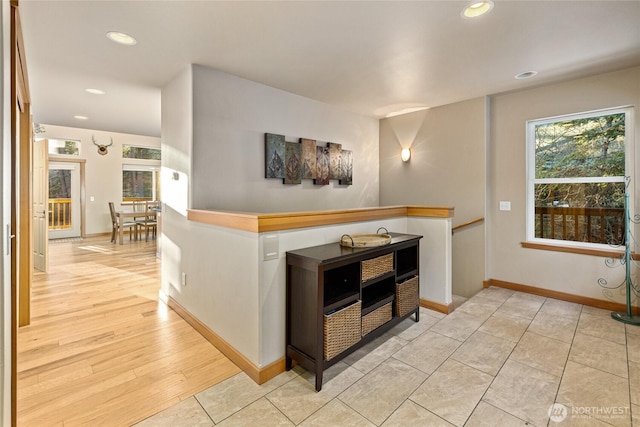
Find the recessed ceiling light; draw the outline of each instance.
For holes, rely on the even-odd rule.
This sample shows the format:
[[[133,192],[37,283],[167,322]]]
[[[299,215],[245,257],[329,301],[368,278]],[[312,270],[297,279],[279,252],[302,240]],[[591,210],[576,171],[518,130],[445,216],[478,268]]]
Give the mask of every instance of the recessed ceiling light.
[[[91,94],[100,95],[105,95],[106,93],[105,91],[98,89],[92,88],[89,88],[85,89],[85,91]]]
[[[112,41],[120,44],[129,45],[134,45],[138,42],[135,38],[125,33],[114,31],[109,31],[105,36]]]
[[[73,116],[75,119],[82,120],[88,120],[88,117],[87,116],[79,115],[75,115]]]
[[[483,15],[491,11],[494,6],[494,2],[491,0],[485,0],[483,1],[476,1],[472,3],[467,6],[462,10],[461,15],[464,18],[475,18]]]
[[[516,75],[515,74],[515,79],[525,79],[533,77],[536,75],[537,75],[537,71],[528,71],[520,73]]]

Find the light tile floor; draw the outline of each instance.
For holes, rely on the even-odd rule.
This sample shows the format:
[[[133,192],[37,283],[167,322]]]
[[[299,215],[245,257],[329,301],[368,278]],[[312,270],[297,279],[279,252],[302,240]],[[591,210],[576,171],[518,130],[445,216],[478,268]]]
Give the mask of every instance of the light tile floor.
[[[498,288],[487,288],[465,301],[449,316],[421,308],[420,323],[409,319],[327,370],[322,390],[314,392],[314,375],[298,367],[258,386],[242,372],[136,425],[143,426],[394,426],[640,426],[640,326],[625,325],[612,319],[609,311]]]

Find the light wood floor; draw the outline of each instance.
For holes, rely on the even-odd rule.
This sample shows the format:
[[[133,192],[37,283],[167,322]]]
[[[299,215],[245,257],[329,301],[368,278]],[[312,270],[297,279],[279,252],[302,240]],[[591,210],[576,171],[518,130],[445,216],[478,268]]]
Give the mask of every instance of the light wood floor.
[[[155,242],[127,242],[123,245],[110,244],[108,236],[71,243],[50,243],[50,270],[48,274],[36,273],[32,289],[32,325],[20,328],[18,335],[18,426],[56,426],[83,425],[126,426],[142,420],[241,371],[174,312],[158,300],[160,277],[160,262],[155,256]]]

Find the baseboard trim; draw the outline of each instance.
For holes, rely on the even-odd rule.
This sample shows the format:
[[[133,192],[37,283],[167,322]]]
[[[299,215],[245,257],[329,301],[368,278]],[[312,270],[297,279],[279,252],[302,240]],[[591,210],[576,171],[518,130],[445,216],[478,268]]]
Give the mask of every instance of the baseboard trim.
[[[626,312],[626,305],[620,303],[576,295],[542,288],[510,282],[494,279],[490,279],[483,282],[483,287],[486,288],[493,286],[532,294],[580,304],[613,311]],[[632,307],[633,314],[640,315],[640,307]]]
[[[276,361],[262,368],[258,367],[246,358],[238,351],[208,327],[190,313],[170,296],[166,296],[161,299],[197,331],[208,341],[241,369],[254,381],[258,384],[262,384],[272,378],[285,371],[285,358]]]
[[[454,308],[453,302],[447,305],[439,303],[426,299],[420,298],[420,306],[426,308],[446,314],[453,312]]]

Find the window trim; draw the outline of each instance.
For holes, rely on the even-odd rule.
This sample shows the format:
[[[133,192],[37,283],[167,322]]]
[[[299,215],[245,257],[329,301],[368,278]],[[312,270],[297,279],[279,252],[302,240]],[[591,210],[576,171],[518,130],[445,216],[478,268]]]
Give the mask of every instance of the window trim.
[[[556,183],[625,182],[625,176],[634,176],[633,172],[635,168],[634,107],[630,105],[606,108],[577,113],[567,114],[536,119],[526,121],[526,220],[526,241],[521,243],[523,247],[539,249],[558,250],[565,252],[582,253],[591,251],[598,252],[616,252],[613,246],[607,244],[570,241],[535,237],[535,194],[534,190],[535,184]],[[575,120],[597,116],[609,115],[625,113],[625,174],[621,177],[589,177],[573,178],[535,179],[535,126],[540,124],[570,120]],[[635,205],[635,187],[634,178],[628,182],[629,204],[632,210]],[[556,248],[567,248],[562,250]]]
[[[522,248],[542,250],[586,255],[609,258],[618,258],[624,254],[624,249],[614,249],[608,246],[605,248],[589,248],[582,246],[576,247],[572,247],[562,244],[531,242],[521,242]],[[632,255],[634,259],[639,259],[637,254],[633,253]]]

